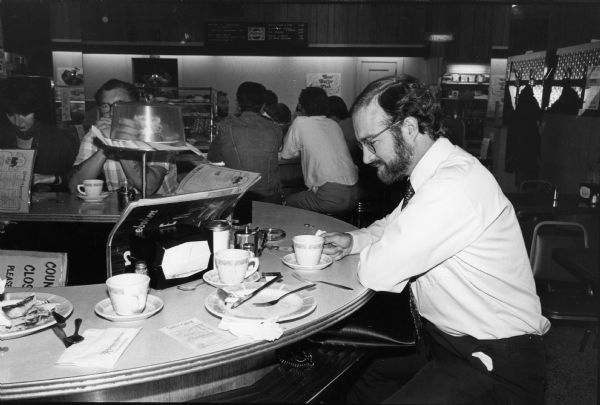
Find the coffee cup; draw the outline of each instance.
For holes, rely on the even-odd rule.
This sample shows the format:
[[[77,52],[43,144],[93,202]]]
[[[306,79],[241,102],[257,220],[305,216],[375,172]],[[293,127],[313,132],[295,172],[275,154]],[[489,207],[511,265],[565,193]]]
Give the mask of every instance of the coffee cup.
[[[77,185],[77,190],[79,193],[88,197],[97,197],[101,194],[103,186],[103,180],[93,179],[87,179],[89,180],[84,180],[82,184]]]
[[[216,252],[214,257],[215,259],[215,264],[221,282],[225,284],[238,284],[242,283],[244,279],[253,274],[258,269],[259,263],[259,259],[253,256],[250,251],[239,249],[224,249]]]
[[[117,315],[125,316],[139,314],[143,312],[146,306],[147,297],[149,288],[150,277],[146,275],[135,273],[125,273],[110,277],[106,281],[109,295],[113,308]]]
[[[324,238],[320,236],[310,235],[298,235],[293,238],[293,243],[294,251],[298,264],[302,266],[316,266],[320,261],[324,243]]]

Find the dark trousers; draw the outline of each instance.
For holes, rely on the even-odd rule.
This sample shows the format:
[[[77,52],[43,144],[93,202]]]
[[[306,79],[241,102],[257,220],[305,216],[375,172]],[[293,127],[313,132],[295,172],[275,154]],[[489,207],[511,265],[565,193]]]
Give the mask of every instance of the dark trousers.
[[[348,395],[348,402],[357,403],[442,404],[496,404],[500,405],[517,404],[542,404],[544,400],[544,391],[546,378],[544,346],[541,335],[525,335],[502,339],[488,340],[479,340],[469,336],[453,337],[441,331],[425,321],[422,348],[418,354],[402,357],[380,358],[375,359],[359,379]],[[488,371],[484,363],[472,353],[485,353],[491,360],[492,370]]]

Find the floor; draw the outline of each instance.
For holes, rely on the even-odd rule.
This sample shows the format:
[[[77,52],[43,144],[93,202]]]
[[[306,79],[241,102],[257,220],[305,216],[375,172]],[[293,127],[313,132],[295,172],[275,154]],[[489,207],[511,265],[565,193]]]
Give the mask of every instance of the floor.
[[[592,334],[583,353],[579,351],[579,345],[585,329],[579,326],[561,324],[554,322],[550,330],[545,336],[545,340],[547,352],[547,370],[548,384],[546,392],[546,405],[592,405],[597,404],[598,396],[598,349],[593,347],[598,337]]]

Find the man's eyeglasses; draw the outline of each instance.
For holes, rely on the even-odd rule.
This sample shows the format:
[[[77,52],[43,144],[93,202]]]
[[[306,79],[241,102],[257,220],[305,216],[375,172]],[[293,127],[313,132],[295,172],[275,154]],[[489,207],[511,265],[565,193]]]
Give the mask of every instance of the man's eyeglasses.
[[[111,112],[114,105],[120,102],[121,101],[116,101],[118,102],[110,103],[104,103],[99,105],[99,109],[101,113],[106,114]]]
[[[358,144],[361,149],[366,148],[370,153],[375,154],[376,154],[376,150],[374,144],[375,139],[390,129],[398,124],[400,124],[404,121],[396,121],[385,128],[376,134],[370,137],[359,140],[359,144]]]

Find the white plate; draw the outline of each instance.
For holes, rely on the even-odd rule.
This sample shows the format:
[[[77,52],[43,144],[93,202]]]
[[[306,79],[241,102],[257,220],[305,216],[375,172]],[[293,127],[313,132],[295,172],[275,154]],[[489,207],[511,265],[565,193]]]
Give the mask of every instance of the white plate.
[[[209,312],[218,317],[228,316],[228,317],[244,319],[274,319],[279,322],[287,321],[300,318],[305,316],[312,312],[316,307],[316,302],[313,296],[307,291],[300,291],[284,298],[275,305],[266,307],[259,307],[252,304],[254,303],[265,302],[279,297],[286,292],[298,287],[282,284],[268,287],[235,309],[231,309],[217,296],[217,292],[214,292],[205,298],[205,307]],[[251,292],[265,283],[245,283],[236,287],[228,287],[225,290],[231,293],[236,293],[240,296]]]
[[[120,322],[136,321],[148,318],[158,312],[163,308],[164,304],[162,299],[156,296],[148,294],[147,299],[146,306],[143,312],[139,314],[129,315],[119,315],[115,312],[109,297],[96,304],[95,309],[96,314],[111,321]]]
[[[98,202],[103,200],[111,194],[108,192],[102,192],[96,197],[89,197],[85,195],[78,193],[77,196],[78,197],[81,199],[82,199],[87,202]]]
[[[25,298],[35,294],[37,302],[41,302],[46,301],[51,304],[56,304],[55,311],[65,317],[69,316],[73,310],[73,306],[71,302],[64,298],[53,294],[34,292],[22,292],[17,293],[5,293],[4,300],[0,302],[0,307],[7,305],[13,304]],[[28,335],[56,324],[54,319],[51,314],[50,316],[39,321],[37,324],[30,326],[19,325],[13,328],[8,328],[0,325],[0,340],[11,339]],[[19,318],[14,319],[18,320]]]
[[[332,264],[334,260],[328,255],[322,254],[319,263],[313,266],[305,266],[298,264],[295,254],[291,253],[284,256],[282,258],[283,263],[292,268],[296,270],[305,271],[311,271],[320,270]]]
[[[240,284],[226,284],[221,282],[216,269],[212,269],[214,270],[210,270],[203,274],[203,279],[209,284],[215,287],[220,288],[235,286]],[[260,280],[260,274],[256,271],[245,279],[246,282],[254,282]]]

